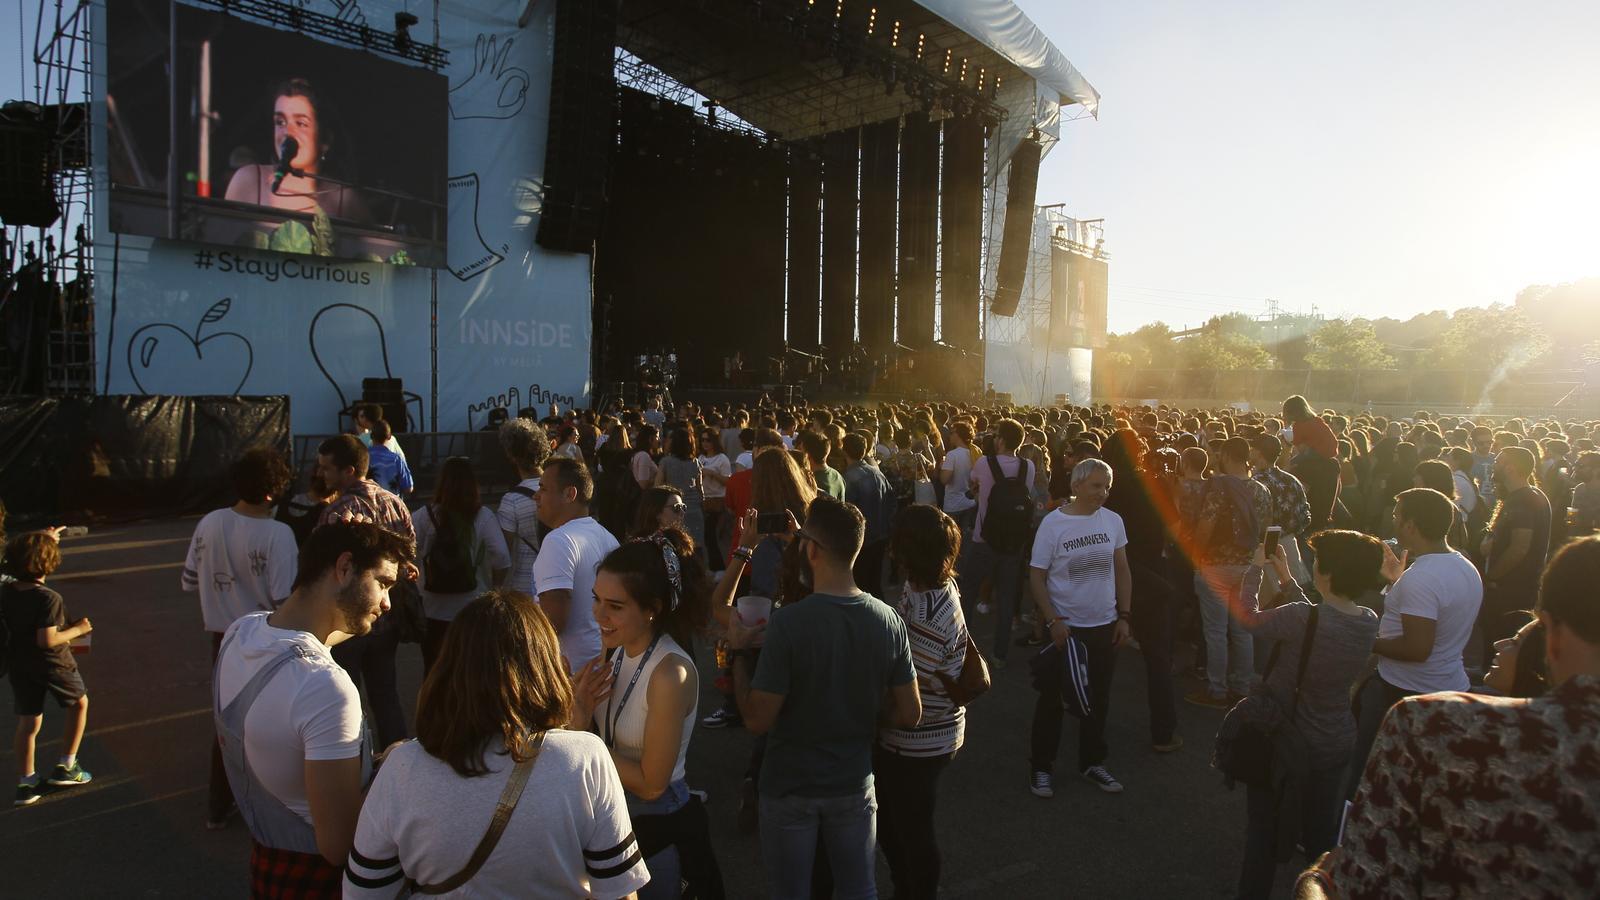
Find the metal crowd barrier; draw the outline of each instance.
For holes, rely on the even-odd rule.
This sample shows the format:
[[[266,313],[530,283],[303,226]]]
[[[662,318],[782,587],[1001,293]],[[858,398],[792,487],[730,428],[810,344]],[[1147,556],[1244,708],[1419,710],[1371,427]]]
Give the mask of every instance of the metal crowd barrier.
[[[486,498],[503,493],[518,480],[513,467],[502,451],[496,431],[470,432],[422,432],[396,434],[413,476],[414,491],[408,501],[413,504],[430,496],[439,468],[445,460],[454,457],[464,457],[471,460],[482,493]],[[318,446],[333,434],[296,434],[293,439],[294,465],[298,476],[304,476],[308,467],[316,462]]]

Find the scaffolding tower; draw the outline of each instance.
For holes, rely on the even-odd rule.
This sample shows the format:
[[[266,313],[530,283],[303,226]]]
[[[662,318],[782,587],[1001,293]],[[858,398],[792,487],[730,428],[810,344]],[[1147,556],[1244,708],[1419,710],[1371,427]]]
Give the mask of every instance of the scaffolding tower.
[[[31,97],[20,98],[22,105],[32,104],[51,132],[48,162],[60,215],[49,227],[7,226],[0,247],[0,280],[4,304],[33,304],[29,309],[14,308],[6,311],[8,321],[46,319],[27,330],[28,339],[0,344],[0,395],[22,392],[52,396],[93,393],[95,368],[95,325],[93,311],[93,193],[90,104],[92,85],[92,3],[88,0],[45,0],[38,5],[32,45],[33,78]],[[46,337],[40,347],[32,338],[42,333]],[[43,352],[42,379],[37,376],[42,364],[35,354]]]

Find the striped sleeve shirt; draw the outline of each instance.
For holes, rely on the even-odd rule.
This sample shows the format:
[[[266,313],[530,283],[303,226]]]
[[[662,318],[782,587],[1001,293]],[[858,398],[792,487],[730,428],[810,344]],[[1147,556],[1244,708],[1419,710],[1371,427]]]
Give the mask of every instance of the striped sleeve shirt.
[[[543,750],[493,852],[466,884],[439,897],[597,898],[607,900],[624,897],[644,886],[650,877],[634,834],[621,783],[606,747],[594,734],[557,729],[547,732]],[[455,875],[470,860],[491,819],[513,766],[499,741],[485,749],[485,775],[464,779],[445,762],[426,753],[417,741],[407,741],[391,751],[365,798],[345,872],[343,894],[347,900],[404,897],[407,876],[424,885],[438,885]]]
[[[967,630],[956,585],[953,581],[930,591],[905,590],[895,607],[906,624],[923,707],[921,722],[912,729],[881,729],[878,741],[884,748],[906,756],[927,757],[951,754],[961,747],[964,736],[964,710],[953,702],[936,673],[941,672],[952,679],[959,679],[965,659]]]

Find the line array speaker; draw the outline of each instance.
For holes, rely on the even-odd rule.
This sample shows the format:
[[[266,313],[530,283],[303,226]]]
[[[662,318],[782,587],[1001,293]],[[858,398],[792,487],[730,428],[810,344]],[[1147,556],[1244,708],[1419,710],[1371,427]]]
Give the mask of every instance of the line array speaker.
[[[1007,204],[1002,242],[997,269],[996,291],[990,309],[997,316],[1016,315],[1026,275],[1032,233],[1038,173],[1041,157],[1041,144],[1024,139],[1013,154],[1009,170]]]
[[[617,27],[617,0],[557,0],[555,17],[550,108],[544,172],[544,192],[536,240],[544,248],[573,252],[590,252],[599,233],[605,202],[607,168],[616,137],[617,119],[614,61]]]

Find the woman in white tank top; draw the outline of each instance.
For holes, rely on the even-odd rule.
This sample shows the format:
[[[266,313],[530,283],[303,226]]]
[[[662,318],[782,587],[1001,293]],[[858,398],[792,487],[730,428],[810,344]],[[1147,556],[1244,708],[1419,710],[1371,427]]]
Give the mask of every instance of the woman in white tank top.
[[[640,893],[641,900],[679,897],[686,845],[701,863],[709,857],[709,844],[695,828],[685,776],[685,761],[697,710],[698,674],[690,653],[693,632],[706,618],[708,597],[706,570],[695,558],[692,539],[674,527],[620,546],[599,565],[594,588],[594,617],[599,626],[604,653],[584,666],[575,678],[576,723],[590,723],[608,747],[625,790],[627,803],[652,880]]]

